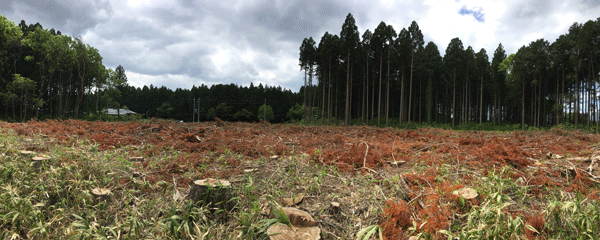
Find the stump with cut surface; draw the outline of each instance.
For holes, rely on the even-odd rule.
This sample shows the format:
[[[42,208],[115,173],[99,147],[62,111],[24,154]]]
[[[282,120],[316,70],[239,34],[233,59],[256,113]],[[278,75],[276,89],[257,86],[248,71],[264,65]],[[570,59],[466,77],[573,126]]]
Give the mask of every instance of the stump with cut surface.
[[[288,217],[290,221],[290,226],[284,224],[278,223],[271,226],[266,230],[270,240],[319,240],[321,229],[317,226],[317,222],[306,212],[295,208],[284,207],[281,209]],[[270,217],[274,218],[275,216],[272,210]]]
[[[193,202],[202,206],[206,206],[212,211],[218,210],[220,209],[229,211],[232,210],[235,205],[235,201],[232,200],[234,196],[231,191],[231,183],[226,180],[220,180],[209,178],[207,179],[197,180],[193,182],[190,186],[191,186],[190,192],[188,196]]]
[[[31,157],[35,155],[35,152],[26,150],[23,150],[20,152],[21,156],[27,157]]]
[[[95,188],[91,191],[93,198],[94,196],[94,203],[99,203],[103,201],[108,201],[110,200],[109,196],[111,192],[110,189],[102,188]]]
[[[468,200],[476,198],[478,195],[477,191],[475,189],[468,187],[463,187],[463,188],[453,191],[453,194],[457,196],[462,197],[465,199],[469,199]]]
[[[340,203],[338,202],[331,202],[330,204],[329,213],[333,215],[334,216],[335,216],[339,215],[341,211],[340,207]]]
[[[270,240],[320,240],[320,228],[316,227],[299,227],[284,225],[286,224],[277,223],[269,227],[267,231]]]
[[[33,168],[37,171],[39,171],[41,169],[42,165],[45,161],[49,160],[49,158],[47,156],[43,155],[37,155],[31,159],[33,163]]]
[[[304,198],[304,194],[300,194],[289,198],[280,198],[280,204],[282,204],[284,206],[288,207],[300,204],[303,200]]]

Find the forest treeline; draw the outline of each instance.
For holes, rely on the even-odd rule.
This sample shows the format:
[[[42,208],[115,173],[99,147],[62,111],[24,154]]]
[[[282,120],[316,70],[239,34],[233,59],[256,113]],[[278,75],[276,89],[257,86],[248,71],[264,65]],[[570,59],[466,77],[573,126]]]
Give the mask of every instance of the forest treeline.
[[[299,65],[304,74],[304,85],[298,93],[279,87],[258,85],[242,86],[224,84],[195,86],[190,89],[171,89],[153,86],[135,87],[128,85],[125,70],[121,65],[114,69],[106,68],[97,49],[83,42],[80,38],[63,35],[60,31],[44,29],[39,23],[27,25],[24,20],[17,25],[0,14],[0,118],[10,121],[25,121],[29,119],[68,118],[102,119],[105,108],[126,108],[138,113],[140,117],[154,117],[193,121],[211,120],[216,117],[231,121],[257,121],[263,118],[275,122],[291,121],[301,119],[331,123],[341,120],[347,124],[367,124],[385,126],[415,123],[437,123],[453,125],[467,122],[504,124],[543,127],[559,124],[584,124],[588,127],[598,124],[598,84],[600,53],[600,19],[571,25],[569,31],[552,42],[540,39],[520,48],[516,53],[508,55],[500,43],[491,55],[483,48],[477,51],[470,46],[465,47],[459,38],[451,39],[443,56],[434,42],[424,42],[422,31],[415,21],[398,32],[382,21],[373,31],[367,30],[360,34],[352,15],[348,14],[339,35],[326,32],[317,44],[312,37],[305,38],[300,47]]]
[[[243,86],[219,84],[209,87],[205,85],[195,86],[191,89],[169,89],[165,87],[146,86],[139,88],[128,85],[125,70],[121,65],[114,70],[103,66],[102,58],[97,49],[83,42],[80,38],[67,36],[54,29],[44,29],[39,23],[27,25],[24,19],[17,25],[0,14],[0,118],[9,121],[25,121],[32,118],[43,119],[64,119],[68,118],[97,119],[110,119],[102,111],[108,108],[125,108],[141,114],[137,117],[153,117],[192,121],[212,120],[216,117],[231,121],[258,121],[266,114],[265,119],[275,122],[281,122],[301,118],[301,95],[280,87],[257,85]]]
[[[543,127],[558,124],[576,124],[598,125],[598,78],[600,66],[600,20],[572,24],[568,31],[553,42],[541,38],[521,47],[517,53],[508,56],[501,43],[494,51],[491,60],[486,49],[477,50],[463,44],[458,37],[450,41],[443,56],[435,43],[424,41],[422,32],[415,21],[397,32],[392,26],[382,22],[372,31],[366,30],[360,35],[352,14],[348,14],[338,35],[325,32],[318,45],[312,37],[305,38],[300,47],[299,62],[305,77],[301,92],[306,109],[318,108],[317,114],[305,110],[304,117],[308,119],[343,119],[347,125],[353,119],[360,119],[360,122],[388,126],[393,121],[394,125],[414,122],[445,123],[452,125],[469,122],[485,122],[521,124],[523,129],[527,126]]]

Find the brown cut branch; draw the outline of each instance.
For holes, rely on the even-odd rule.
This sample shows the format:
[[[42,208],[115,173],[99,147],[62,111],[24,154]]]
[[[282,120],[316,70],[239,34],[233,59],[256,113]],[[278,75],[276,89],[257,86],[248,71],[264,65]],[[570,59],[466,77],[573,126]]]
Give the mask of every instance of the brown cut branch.
[[[363,167],[367,168],[366,167],[366,162],[369,149],[369,145],[364,141],[360,140],[358,144],[363,143],[366,145],[366,149],[365,154],[363,160]]]
[[[571,161],[582,161],[586,162],[591,161],[596,161],[600,160],[600,156],[594,156],[592,157],[576,157],[566,158],[566,160]]]

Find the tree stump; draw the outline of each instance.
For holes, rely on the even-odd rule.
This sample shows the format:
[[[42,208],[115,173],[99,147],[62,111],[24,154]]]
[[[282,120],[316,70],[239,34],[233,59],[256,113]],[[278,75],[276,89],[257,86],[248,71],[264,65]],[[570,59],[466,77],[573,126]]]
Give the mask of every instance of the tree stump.
[[[320,240],[320,231],[321,231],[319,227],[299,227],[284,225],[286,224],[276,223],[268,228],[267,232],[270,240]]]
[[[232,199],[233,195],[231,192],[231,183],[226,180],[220,180],[209,178],[207,179],[197,180],[193,182],[190,186],[191,186],[190,192],[188,196],[193,202],[202,206],[207,206],[211,212],[222,209],[223,210],[231,211],[236,204]]]
[[[33,157],[35,154],[35,152],[26,150],[23,150],[20,152],[21,156],[28,157]]]
[[[270,240],[319,240],[321,231],[316,222],[307,212],[294,208],[283,207],[282,209],[288,217],[290,221],[291,226],[279,223],[272,225],[266,230]],[[275,216],[272,209],[270,217],[274,218]]]
[[[93,198],[94,196],[94,203],[96,204],[101,202],[104,201],[108,202],[110,199],[109,195],[110,195],[111,192],[110,189],[102,188],[95,188],[91,191]]]
[[[334,216],[335,216],[339,215],[341,211],[340,207],[340,203],[338,202],[331,202],[330,204],[329,213],[333,215]]]
[[[299,194],[299,195],[291,197],[292,198],[280,198],[280,204],[282,204],[284,206],[288,207],[300,204],[302,202],[304,198],[304,194]]]
[[[50,159],[46,156],[42,155],[37,155],[39,156],[36,156],[31,159],[33,163],[33,168],[37,171],[41,170],[42,164],[46,161]]]
[[[468,200],[476,198],[478,195],[477,191],[475,189],[468,187],[463,187],[463,188],[453,191],[453,195],[460,196],[458,197],[463,197],[464,199],[468,199]]]

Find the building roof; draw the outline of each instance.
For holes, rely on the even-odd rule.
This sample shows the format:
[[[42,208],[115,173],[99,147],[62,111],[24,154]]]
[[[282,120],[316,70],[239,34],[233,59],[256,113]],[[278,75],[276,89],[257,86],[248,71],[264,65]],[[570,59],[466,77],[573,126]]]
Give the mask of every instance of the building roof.
[[[104,113],[110,115],[126,115],[139,114],[137,113],[127,109],[122,109],[106,108],[108,109],[104,109]]]

